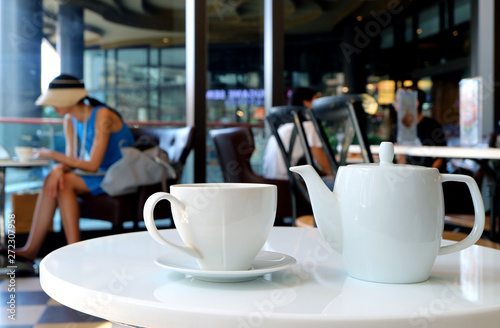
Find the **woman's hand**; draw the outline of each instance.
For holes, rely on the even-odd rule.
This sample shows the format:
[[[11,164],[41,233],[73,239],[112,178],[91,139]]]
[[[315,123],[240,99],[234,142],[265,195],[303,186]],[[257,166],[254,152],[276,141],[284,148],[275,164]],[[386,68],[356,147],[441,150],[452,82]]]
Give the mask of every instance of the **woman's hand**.
[[[33,156],[34,158],[43,159],[53,159],[53,151],[49,149],[45,148],[36,148],[34,149],[33,150]]]

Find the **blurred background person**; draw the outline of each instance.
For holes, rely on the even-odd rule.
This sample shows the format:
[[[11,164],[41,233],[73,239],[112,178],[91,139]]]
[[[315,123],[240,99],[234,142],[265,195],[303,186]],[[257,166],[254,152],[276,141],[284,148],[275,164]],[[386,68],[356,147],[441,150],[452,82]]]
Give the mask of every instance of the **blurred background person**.
[[[416,119],[417,125],[417,136],[423,146],[446,146],[447,144],[446,136],[442,127],[436,120],[423,114],[423,105],[426,101],[427,94],[422,89],[411,89],[417,91],[417,115]],[[408,163],[406,164],[418,165],[437,168],[442,172],[446,172],[446,160],[442,158],[434,158],[422,156],[406,156],[402,155],[398,156],[397,155],[398,163],[403,164]],[[397,113],[399,109],[398,99],[396,98],[394,103],[394,107]],[[393,136],[397,137],[397,131]]]

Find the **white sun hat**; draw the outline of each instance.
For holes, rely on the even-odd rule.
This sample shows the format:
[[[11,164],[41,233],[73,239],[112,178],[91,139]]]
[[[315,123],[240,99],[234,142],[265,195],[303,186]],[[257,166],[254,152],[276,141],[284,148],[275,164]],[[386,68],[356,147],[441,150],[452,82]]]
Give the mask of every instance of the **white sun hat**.
[[[76,104],[88,95],[88,93],[84,86],[83,81],[71,75],[62,74],[52,80],[46,92],[39,96],[35,103],[38,106],[69,107]]]

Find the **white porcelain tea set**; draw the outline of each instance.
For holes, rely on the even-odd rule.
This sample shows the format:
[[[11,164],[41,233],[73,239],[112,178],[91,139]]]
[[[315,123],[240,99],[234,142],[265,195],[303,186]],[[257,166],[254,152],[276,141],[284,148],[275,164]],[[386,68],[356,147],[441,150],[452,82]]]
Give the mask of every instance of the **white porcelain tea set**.
[[[393,164],[394,150],[392,143],[383,142],[380,147],[380,163],[346,165],[338,170],[333,191],[329,190],[312,166],[306,165],[289,168],[304,179],[310,196],[314,215],[319,231],[330,247],[342,255],[347,273],[351,277],[367,281],[385,283],[417,283],[428,279],[437,256],[460,251],[475,244],[484,230],[485,218],[484,207],[480,191],[474,179],[468,176],[455,174],[440,174],[437,169],[411,165]],[[154,262],[162,267],[190,275],[201,280],[221,282],[238,282],[253,279],[264,274],[286,269],[295,264],[296,260],[289,255],[261,250],[273,226],[277,203],[277,187],[273,185],[242,183],[209,183],[204,184],[181,184],[172,186],[169,193],[160,192],[150,196],[144,207],[144,219],[150,236],[159,243],[179,251],[179,256],[161,256]],[[458,181],[467,184],[472,198],[475,211],[475,219],[472,231],[464,240],[445,246],[441,246],[444,223],[444,204],[442,186],[444,181]],[[162,199],[168,200],[172,206],[173,220],[184,245],[177,244],[165,239],[157,229],[153,217],[155,205]]]

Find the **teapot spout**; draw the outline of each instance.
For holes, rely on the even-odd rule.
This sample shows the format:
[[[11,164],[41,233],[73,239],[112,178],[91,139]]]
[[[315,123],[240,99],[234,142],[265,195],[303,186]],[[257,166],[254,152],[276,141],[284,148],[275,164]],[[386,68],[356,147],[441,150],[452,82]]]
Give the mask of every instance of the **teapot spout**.
[[[290,171],[297,173],[304,179],[310,197],[314,218],[321,233],[325,239],[332,248],[342,254],[343,237],[342,236],[342,223],[340,213],[340,205],[339,196],[334,190],[333,192],[328,188],[314,168],[310,165],[303,165],[301,166],[290,167]]]

